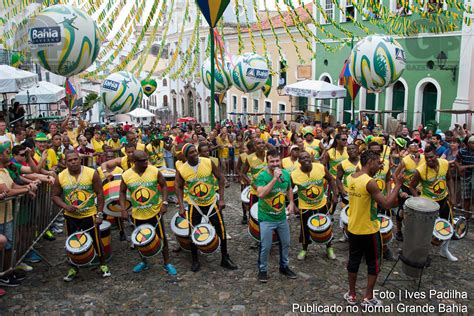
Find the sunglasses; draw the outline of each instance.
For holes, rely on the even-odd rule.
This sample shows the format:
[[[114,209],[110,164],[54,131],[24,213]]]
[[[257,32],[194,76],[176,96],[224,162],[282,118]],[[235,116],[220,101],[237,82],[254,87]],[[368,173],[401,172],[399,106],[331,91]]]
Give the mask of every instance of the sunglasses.
[[[25,157],[26,156],[26,152],[21,153],[17,154],[22,157]]]
[[[341,138],[341,141],[347,141],[349,139],[345,138]]]

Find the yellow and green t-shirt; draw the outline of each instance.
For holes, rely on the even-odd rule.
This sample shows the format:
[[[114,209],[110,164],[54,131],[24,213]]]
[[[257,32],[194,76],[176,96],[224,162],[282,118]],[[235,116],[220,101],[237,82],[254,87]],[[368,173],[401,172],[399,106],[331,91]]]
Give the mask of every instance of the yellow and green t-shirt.
[[[255,154],[257,153],[253,153],[247,156],[247,162],[249,166],[249,172],[251,176],[252,183],[254,183],[257,177],[261,171],[267,167],[266,156],[266,152],[263,161]],[[252,194],[257,196],[257,192],[253,189],[255,188],[251,187],[250,192]]]
[[[145,144],[144,144],[139,141],[140,142],[137,142],[136,146],[136,150],[138,150],[145,151],[146,147],[145,149]],[[122,154],[125,155],[126,155],[125,147],[124,146],[121,150]]]
[[[107,145],[111,147],[113,151],[116,151],[120,149],[121,147],[120,141],[118,138],[117,141],[114,141],[112,138],[107,141]]]
[[[290,173],[300,167],[300,164],[297,159],[296,161],[291,160],[291,157],[287,157],[282,159],[282,167]]]
[[[160,141],[159,146],[155,147],[151,143],[146,146],[146,149],[149,155],[149,158],[152,164],[158,168],[163,167],[164,165],[164,145],[163,141]]]
[[[418,166],[425,164],[425,160],[424,155],[420,155],[420,157],[418,163],[415,162],[411,155],[410,155],[403,157],[402,161],[404,162],[403,185],[409,188],[412,179]]]
[[[386,180],[388,172],[389,172],[390,163],[388,159],[384,159],[383,166],[383,168],[376,173],[374,177],[375,180],[380,191],[385,195],[387,194]]]
[[[311,148],[314,152],[314,159],[317,160],[320,158],[321,153],[320,140],[318,139],[312,139],[314,140],[310,143],[309,143],[305,140],[304,139],[304,144],[305,148]]]
[[[341,161],[342,161],[349,158],[346,147],[344,147],[344,150],[342,154],[334,148],[332,148],[328,150],[329,164],[329,171],[334,178],[337,176],[337,167]]]
[[[133,163],[128,160],[128,156],[125,156],[121,158],[121,167],[124,171],[129,169],[133,167],[134,165]]]
[[[47,156],[45,164],[45,169],[47,170],[51,170],[54,166],[58,165],[58,158],[57,154],[53,149],[49,148],[45,150],[47,150]],[[34,159],[38,162],[41,160],[42,154],[36,147],[35,150]]]
[[[132,218],[140,220],[145,220],[155,216],[160,212],[162,201],[161,192],[158,188],[158,176],[159,170],[150,164],[142,175],[135,172],[133,168],[126,170],[122,175],[123,182],[125,183],[130,194],[130,198],[132,206]]]
[[[355,178],[353,174],[347,177],[347,182],[348,186],[347,191],[349,198],[350,212],[349,216],[348,229],[349,232],[356,235],[365,235],[377,233],[380,229],[380,223],[377,216],[377,205],[367,190],[367,185],[373,178],[366,174],[363,174]]]
[[[104,142],[101,140],[99,140],[99,141],[94,138],[91,139],[91,144],[93,148],[96,153],[102,153],[104,152],[103,148]]]
[[[361,169],[361,165],[359,160],[355,166],[349,159],[346,159],[341,162],[341,167],[343,171],[342,183],[344,187],[345,190],[347,190],[347,177],[353,173],[356,172],[357,168]]]
[[[63,170],[58,176],[59,182],[63,190],[65,202],[68,205],[76,206],[80,211],[72,212],[65,211],[65,215],[77,218],[83,218],[97,214],[97,210],[95,202],[96,195],[93,186],[93,177],[96,170],[82,165],[80,175],[76,178],[69,173],[68,169]]]
[[[258,216],[259,222],[266,221],[270,222],[281,221],[286,218],[286,214],[285,209],[286,205],[285,201],[287,192],[291,185],[291,180],[289,172],[283,168],[281,178],[284,181],[276,181],[271,191],[264,197],[259,199],[258,206]],[[265,167],[258,175],[254,184],[258,187],[266,186],[271,181],[273,177]]]
[[[122,168],[118,167],[115,167],[113,171],[111,173],[112,175],[117,176],[121,175],[124,172]],[[102,181],[106,180],[106,178],[103,171],[102,172],[102,168],[99,167],[97,170],[100,177]]]
[[[448,195],[447,180],[447,174],[449,170],[449,162],[445,159],[438,159],[439,165],[438,172],[430,167],[425,163],[418,166],[416,170],[419,172],[421,180],[421,196],[431,199],[435,201],[439,201],[443,199]]]
[[[230,142],[227,135],[223,138],[220,136],[219,135],[216,139],[218,145],[223,146],[218,149],[218,154],[219,158],[224,159],[230,158],[229,157],[229,150]]]
[[[306,209],[315,210],[319,209],[325,206],[327,202],[325,184],[324,178],[325,174],[324,166],[319,163],[312,163],[312,169],[309,175],[298,168],[291,173],[291,178],[293,182],[298,188],[298,208],[306,210]]]
[[[216,196],[214,181],[214,176],[212,170],[212,163],[210,159],[202,157],[200,157],[197,166],[192,166],[187,162],[180,166],[178,170],[185,183],[188,188],[188,198],[199,206],[207,206],[212,204],[215,202]]]

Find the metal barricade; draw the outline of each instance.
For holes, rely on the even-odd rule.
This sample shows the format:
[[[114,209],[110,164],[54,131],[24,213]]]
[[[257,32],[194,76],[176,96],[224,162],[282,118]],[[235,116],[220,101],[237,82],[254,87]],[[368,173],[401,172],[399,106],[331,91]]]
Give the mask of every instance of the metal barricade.
[[[52,201],[52,185],[44,183],[39,186],[34,198],[26,194],[5,199],[0,202],[0,230],[0,234],[5,235],[8,240],[7,246],[0,253],[0,277],[11,271],[15,266],[21,262],[24,258],[33,248],[54,221],[61,211]]]
[[[454,191],[456,195],[455,202],[456,200],[456,205],[453,206],[454,215],[459,215],[467,217],[471,217],[474,212],[473,208],[474,190],[474,174],[469,177],[468,178],[467,174],[461,175],[456,168],[450,168],[451,175],[453,179],[454,185]]]

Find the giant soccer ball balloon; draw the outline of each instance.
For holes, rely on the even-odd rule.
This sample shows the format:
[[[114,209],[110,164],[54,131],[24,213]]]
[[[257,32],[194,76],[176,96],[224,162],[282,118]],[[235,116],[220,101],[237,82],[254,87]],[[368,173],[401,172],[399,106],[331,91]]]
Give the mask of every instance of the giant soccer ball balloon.
[[[33,55],[43,67],[49,71],[62,76],[69,77],[79,73],[86,69],[94,62],[98,55],[100,48],[98,27],[95,22],[84,12],[72,6],[59,4],[46,8],[31,20],[28,32],[28,38],[31,49]]]
[[[245,93],[252,92],[261,89],[265,84],[269,76],[269,71],[266,60],[261,56],[257,54],[251,53],[246,53],[236,59],[232,73],[232,81],[236,88]]]
[[[101,85],[100,94],[102,98],[102,101],[110,111],[116,114],[123,114],[134,110],[140,105],[143,97],[143,91],[140,83],[135,76],[134,76],[129,72],[125,71],[121,71],[109,75]]]
[[[225,59],[224,62],[218,59],[218,65],[215,65],[215,72],[214,70],[215,76],[214,81],[215,87],[215,91],[219,93],[225,92],[227,90],[232,86],[231,75],[230,64],[229,60]],[[211,63],[210,58],[207,58],[201,67],[201,76],[203,83],[206,87],[206,88],[210,89],[211,83]]]
[[[404,71],[406,63],[405,52],[401,45],[391,36],[379,35],[370,35],[361,40],[352,50],[349,60],[349,68],[352,76],[357,83],[372,92],[380,92],[388,86],[398,80]]]

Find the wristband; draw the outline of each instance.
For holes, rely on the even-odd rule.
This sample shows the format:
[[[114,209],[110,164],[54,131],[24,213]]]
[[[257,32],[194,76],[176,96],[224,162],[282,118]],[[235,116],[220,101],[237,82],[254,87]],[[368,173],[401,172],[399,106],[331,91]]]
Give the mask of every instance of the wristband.
[[[167,201],[163,201],[162,204],[168,206],[169,202]]]

